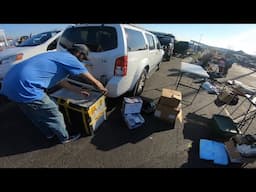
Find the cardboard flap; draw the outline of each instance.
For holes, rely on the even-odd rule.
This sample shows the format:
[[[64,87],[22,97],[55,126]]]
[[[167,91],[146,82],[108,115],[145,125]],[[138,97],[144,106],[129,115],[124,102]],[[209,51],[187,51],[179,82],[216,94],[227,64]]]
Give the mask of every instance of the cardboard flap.
[[[162,95],[159,100],[159,103],[173,107],[177,107],[179,105],[182,98],[182,95],[180,91],[173,90],[165,88],[163,88],[162,91]]]

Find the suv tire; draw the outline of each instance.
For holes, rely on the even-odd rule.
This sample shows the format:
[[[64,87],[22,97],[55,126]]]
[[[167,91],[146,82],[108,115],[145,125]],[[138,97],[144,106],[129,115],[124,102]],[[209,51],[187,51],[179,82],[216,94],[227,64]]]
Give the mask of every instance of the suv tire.
[[[133,96],[137,96],[141,95],[144,89],[147,75],[147,71],[144,69],[141,75],[140,76],[140,77],[135,85],[134,90],[133,88],[132,94]]]

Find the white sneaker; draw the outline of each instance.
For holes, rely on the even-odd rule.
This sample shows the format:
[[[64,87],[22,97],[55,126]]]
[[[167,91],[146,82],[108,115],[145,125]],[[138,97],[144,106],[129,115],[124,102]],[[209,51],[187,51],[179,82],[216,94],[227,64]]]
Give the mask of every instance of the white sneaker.
[[[80,138],[81,134],[79,133],[71,136],[69,136],[69,139],[68,139],[60,142],[63,144],[65,144],[76,140]]]
[[[55,135],[50,135],[52,136],[47,136],[47,139],[51,139],[55,137]]]

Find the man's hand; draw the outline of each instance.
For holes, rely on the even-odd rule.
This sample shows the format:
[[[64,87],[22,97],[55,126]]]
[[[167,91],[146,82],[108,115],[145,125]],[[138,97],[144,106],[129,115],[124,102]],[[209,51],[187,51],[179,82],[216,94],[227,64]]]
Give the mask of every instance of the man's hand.
[[[60,82],[60,86],[61,86],[74,92],[78,94],[81,94],[87,97],[88,96],[90,95],[89,92],[86,91],[85,88],[78,87],[71,84],[66,80],[62,80],[64,81]]]
[[[99,90],[105,95],[109,92],[108,91],[99,80],[97,83],[95,83]]]
[[[81,94],[87,97],[88,96],[91,94],[88,92],[83,88],[81,88],[80,93]]]
[[[81,74],[81,77],[86,78],[96,85],[99,90],[105,95],[109,92],[108,91],[103,85],[100,81],[99,81],[92,75],[88,72],[88,73]]]

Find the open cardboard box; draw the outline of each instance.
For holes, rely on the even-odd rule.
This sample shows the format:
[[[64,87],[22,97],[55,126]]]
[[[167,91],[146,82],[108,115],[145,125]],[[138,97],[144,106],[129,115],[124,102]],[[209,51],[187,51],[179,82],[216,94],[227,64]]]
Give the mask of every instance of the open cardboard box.
[[[182,110],[181,103],[182,95],[180,91],[173,90],[165,88],[163,88],[162,91],[162,95],[159,100],[154,114],[157,117],[166,121],[172,122],[176,120],[177,118],[181,123],[182,121]]]

